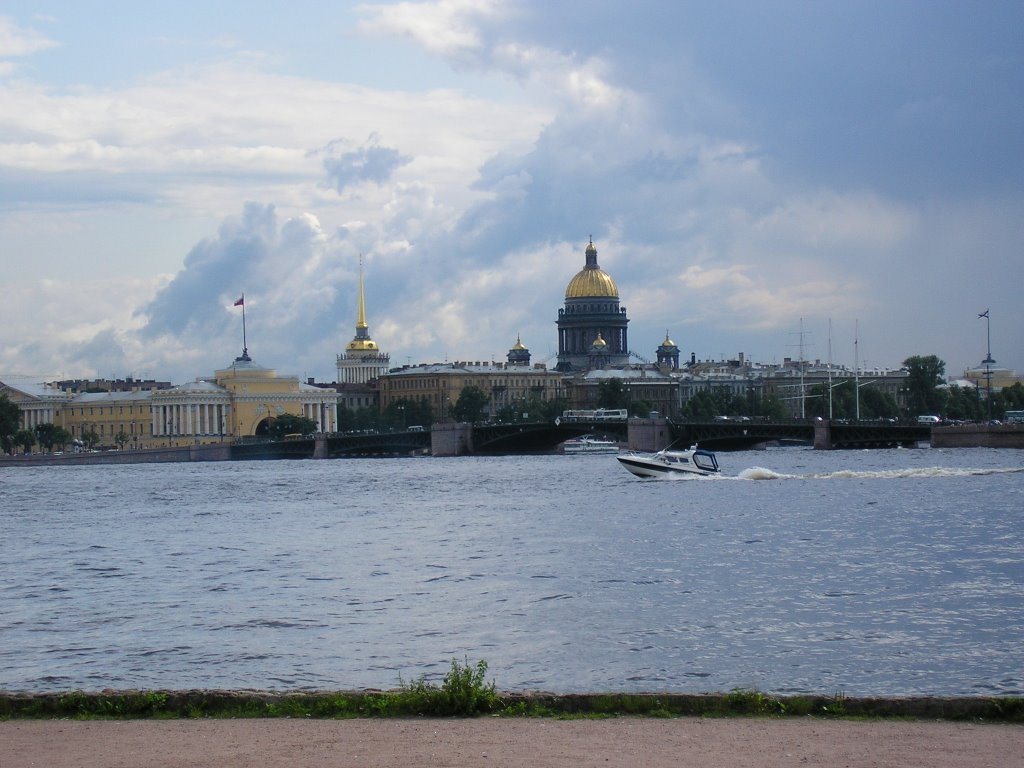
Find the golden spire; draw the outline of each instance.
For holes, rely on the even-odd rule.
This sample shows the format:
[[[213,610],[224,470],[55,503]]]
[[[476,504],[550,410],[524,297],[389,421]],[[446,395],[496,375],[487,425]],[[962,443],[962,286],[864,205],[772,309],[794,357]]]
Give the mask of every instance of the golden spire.
[[[360,263],[356,333],[353,339],[345,348],[350,352],[375,352],[379,349],[376,344],[369,336],[365,310],[365,297],[363,271],[363,257],[360,253]]]
[[[366,321],[365,310],[364,279],[363,281],[363,257],[360,253],[359,287],[358,294],[358,306],[357,329],[367,329],[368,325]]]

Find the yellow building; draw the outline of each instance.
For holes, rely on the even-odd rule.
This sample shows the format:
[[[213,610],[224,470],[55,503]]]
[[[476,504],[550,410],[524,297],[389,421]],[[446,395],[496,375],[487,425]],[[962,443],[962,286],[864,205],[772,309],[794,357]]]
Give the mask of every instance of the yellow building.
[[[226,368],[216,371],[212,379],[202,379],[172,388],[152,392],[151,430],[160,445],[183,445],[218,441],[230,438],[258,436],[268,433],[270,420],[285,413],[312,419],[319,432],[332,432],[337,430],[337,392],[333,389],[320,388],[300,382],[297,376],[281,376],[274,370],[259,366],[244,353]]]
[[[965,381],[978,388],[979,391],[986,391],[989,386],[989,376],[991,380],[991,388],[993,392],[998,392],[1007,387],[1011,387],[1015,384],[1024,382],[1024,377],[1018,376],[1015,371],[1005,368],[992,366],[987,369],[982,365],[965,371],[963,377]]]
[[[271,419],[285,413],[310,418],[321,432],[337,431],[337,391],[301,383],[297,376],[282,376],[272,369],[260,367],[244,353],[226,368],[216,371],[213,377],[203,378],[171,388],[129,392],[69,393],[47,384],[23,382],[0,382],[0,388],[21,410],[21,428],[31,429],[41,423],[52,423],[67,430],[73,440],[85,441],[83,435],[95,433],[100,447],[144,448],[203,444],[266,434]]]
[[[390,371],[379,378],[380,408],[384,410],[393,402],[404,400],[417,400],[429,403],[436,421],[443,422],[451,420],[451,411],[465,387],[475,386],[490,396],[489,413],[492,417],[505,406],[515,406],[533,399],[549,401],[563,396],[563,374],[548,370],[541,365],[531,368],[503,363],[457,362],[453,363],[408,366]]]

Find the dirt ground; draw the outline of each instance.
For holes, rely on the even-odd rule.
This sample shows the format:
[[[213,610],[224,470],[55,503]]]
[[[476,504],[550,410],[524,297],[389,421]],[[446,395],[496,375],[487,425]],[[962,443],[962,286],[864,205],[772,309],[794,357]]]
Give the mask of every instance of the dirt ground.
[[[431,768],[472,766],[550,768],[601,766],[608,768],[734,768],[788,766],[863,767],[927,766],[931,768],[1024,766],[1024,726],[937,722],[732,719],[647,719],[573,720],[483,718],[479,719],[337,720],[236,720],[110,721],[16,720],[0,722],[0,768],[136,768],[273,766],[277,768]]]

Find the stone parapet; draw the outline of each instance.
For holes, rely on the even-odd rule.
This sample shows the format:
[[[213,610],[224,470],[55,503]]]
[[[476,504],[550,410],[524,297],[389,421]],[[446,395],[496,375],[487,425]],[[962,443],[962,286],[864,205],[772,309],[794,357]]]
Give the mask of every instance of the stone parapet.
[[[967,424],[963,425],[933,427],[931,434],[931,444],[933,448],[978,447],[1013,448],[1024,448],[1024,424]]]

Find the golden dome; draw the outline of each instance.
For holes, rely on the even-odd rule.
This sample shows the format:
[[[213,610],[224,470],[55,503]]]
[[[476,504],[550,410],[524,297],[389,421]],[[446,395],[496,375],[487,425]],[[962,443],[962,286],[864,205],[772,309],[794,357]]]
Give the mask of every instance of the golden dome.
[[[607,342],[603,338],[599,331],[598,334],[592,345],[593,348],[598,349],[602,349],[607,346]]]
[[[527,350],[527,348],[521,341],[521,339],[518,335],[516,344],[512,348],[512,350]]]
[[[675,343],[669,336],[668,332],[666,332],[666,336],[664,341],[662,342],[661,347],[678,347]]]
[[[611,276],[599,267],[597,263],[597,250],[591,239],[585,251],[586,260],[585,267],[570,280],[565,291],[565,299],[586,298],[619,298],[617,286]]]
[[[587,267],[577,273],[568,284],[565,293],[565,298],[618,298],[618,291],[617,286],[611,276],[599,268],[591,268]]]

